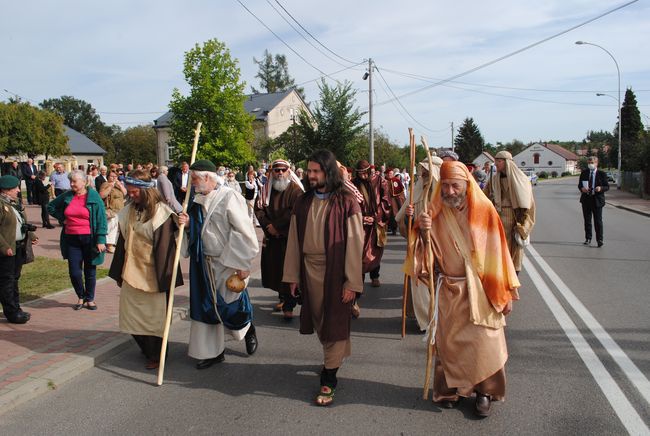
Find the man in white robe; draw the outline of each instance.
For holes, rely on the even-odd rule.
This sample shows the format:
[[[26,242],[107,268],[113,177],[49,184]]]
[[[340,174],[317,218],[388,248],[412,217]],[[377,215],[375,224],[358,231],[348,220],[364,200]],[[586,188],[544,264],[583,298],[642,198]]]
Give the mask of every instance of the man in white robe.
[[[245,287],[240,293],[226,286],[227,280],[233,275],[247,283],[252,262],[259,250],[257,237],[248,213],[244,197],[225,185],[223,178],[217,174],[215,165],[206,160],[198,160],[191,167],[191,183],[196,193],[193,205],[188,214],[180,214],[179,223],[188,223],[191,235],[184,241],[185,255],[190,257],[190,306],[191,328],[188,354],[198,360],[197,369],[204,369],[224,360],[225,334],[229,333],[237,342],[245,338],[247,354],[251,355],[257,350],[257,339],[252,321],[252,307]]]

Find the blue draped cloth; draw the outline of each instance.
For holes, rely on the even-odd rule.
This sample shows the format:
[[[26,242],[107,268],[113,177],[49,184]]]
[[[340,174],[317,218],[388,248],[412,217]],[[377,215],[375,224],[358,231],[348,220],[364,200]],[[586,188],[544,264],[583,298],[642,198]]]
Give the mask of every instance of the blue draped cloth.
[[[204,222],[203,211],[200,204],[194,203],[189,210],[190,219],[189,226],[190,233],[189,237],[190,259],[190,318],[207,324],[217,324],[222,323],[231,330],[240,330],[252,321],[252,307],[247,289],[240,293],[239,299],[227,304],[217,289],[213,289],[208,275],[204,258],[203,245],[200,235]]]

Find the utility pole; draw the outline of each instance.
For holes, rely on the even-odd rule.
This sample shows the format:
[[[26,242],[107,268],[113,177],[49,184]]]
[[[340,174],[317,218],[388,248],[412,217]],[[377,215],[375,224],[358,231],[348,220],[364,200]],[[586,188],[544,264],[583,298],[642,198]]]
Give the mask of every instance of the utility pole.
[[[371,57],[368,60],[368,71],[364,74],[363,79],[368,80],[369,86],[369,112],[368,110],[369,118],[369,141],[370,151],[369,160],[371,165],[374,165],[374,143],[373,120],[373,100],[372,77],[372,73],[373,67]]]
[[[449,124],[451,124],[451,150],[454,151],[455,151],[454,136],[454,125],[453,121]]]

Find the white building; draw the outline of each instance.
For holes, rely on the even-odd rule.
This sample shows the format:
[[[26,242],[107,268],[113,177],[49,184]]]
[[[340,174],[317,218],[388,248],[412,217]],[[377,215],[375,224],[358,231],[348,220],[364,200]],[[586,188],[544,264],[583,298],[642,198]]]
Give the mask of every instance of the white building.
[[[544,171],[551,175],[551,173],[556,172],[558,176],[565,172],[569,172],[574,175],[578,170],[577,167],[578,156],[572,152],[556,144],[544,144],[536,143],[529,146],[512,158],[521,170],[529,169],[534,170],[536,174]]]
[[[492,165],[494,162],[494,157],[489,153],[485,151],[484,151],[472,161],[476,168],[483,169],[483,167],[486,162],[490,162]]]

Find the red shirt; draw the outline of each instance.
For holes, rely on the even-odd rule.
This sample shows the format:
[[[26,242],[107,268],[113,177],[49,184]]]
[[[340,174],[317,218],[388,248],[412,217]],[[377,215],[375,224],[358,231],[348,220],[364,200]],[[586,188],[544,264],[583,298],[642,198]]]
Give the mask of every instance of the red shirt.
[[[71,201],[64,211],[65,218],[65,233],[75,235],[87,235],[91,234],[90,221],[90,212],[86,206],[87,194],[85,194],[80,196],[74,195]]]

